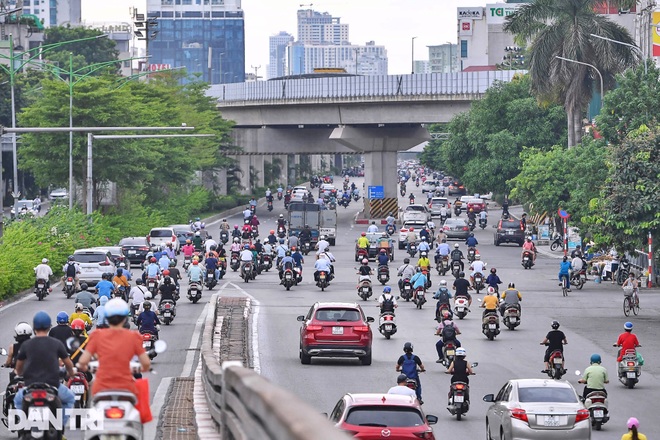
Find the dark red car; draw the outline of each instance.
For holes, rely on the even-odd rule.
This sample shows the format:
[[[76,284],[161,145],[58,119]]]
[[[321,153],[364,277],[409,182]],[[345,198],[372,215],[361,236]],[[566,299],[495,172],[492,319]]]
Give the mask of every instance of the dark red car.
[[[482,211],[487,210],[486,203],[483,199],[477,198],[472,199],[468,200],[467,204],[467,208],[468,212],[471,208],[476,215]]]
[[[371,317],[365,317],[363,310],[357,303],[329,302],[317,302],[310,309],[307,315],[298,316],[297,319],[303,323],[300,330],[300,344],[299,351],[301,364],[311,364],[311,357],[358,357],[363,365],[370,365],[372,361],[372,341],[373,337],[370,325],[375,319]]]
[[[425,415],[416,397],[394,394],[346,394],[336,405],[329,417],[330,421],[337,427],[357,439],[366,440],[380,440],[387,438],[400,440],[411,439],[436,440],[431,425],[437,423],[438,417],[431,415]]]

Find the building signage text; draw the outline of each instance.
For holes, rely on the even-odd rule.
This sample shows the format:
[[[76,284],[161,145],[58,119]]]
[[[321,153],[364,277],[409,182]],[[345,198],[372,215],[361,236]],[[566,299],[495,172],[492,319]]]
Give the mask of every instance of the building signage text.
[[[457,10],[457,17],[460,21],[460,19],[477,19],[479,20],[483,18],[483,8],[479,7],[480,8],[476,8],[458,7]]]
[[[488,24],[503,24],[506,17],[513,14],[519,6],[509,4],[500,3],[496,4],[490,4],[486,5],[486,19]]]

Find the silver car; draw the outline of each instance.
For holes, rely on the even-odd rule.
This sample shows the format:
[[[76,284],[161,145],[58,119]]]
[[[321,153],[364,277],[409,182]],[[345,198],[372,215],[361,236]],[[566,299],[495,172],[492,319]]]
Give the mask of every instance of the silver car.
[[[581,403],[575,390],[571,384],[564,380],[538,379],[517,379],[508,381],[496,395],[490,394],[484,396],[483,400],[492,403],[486,414],[486,427],[487,439],[554,440],[558,439],[591,440],[591,427],[589,411]]]
[[[465,219],[461,218],[448,218],[444,223],[442,229],[448,239],[450,238],[461,239],[466,240],[470,233],[468,225]]]

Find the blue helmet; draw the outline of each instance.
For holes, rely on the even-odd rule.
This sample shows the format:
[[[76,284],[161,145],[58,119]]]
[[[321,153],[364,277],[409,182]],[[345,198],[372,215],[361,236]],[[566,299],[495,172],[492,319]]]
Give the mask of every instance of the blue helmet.
[[[52,323],[50,316],[44,311],[39,311],[34,315],[33,322],[33,326],[34,330],[47,330],[51,327]]]
[[[391,287],[389,286],[385,286],[383,289],[383,293],[390,293],[391,291]]]
[[[244,249],[249,250],[250,248],[249,244],[245,244],[244,247]]]
[[[601,356],[598,354],[592,354],[590,359],[590,363],[592,364],[596,363],[600,364],[601,362]]]
[[[63,325],[64,324],[68,324],[69,322],[69,315],[64,311],[62,311],[57,314],[56,319],[57,324]]]
[[[624,325],[624,329],[627,331],[631,331],[633,329],[633,325],[632,322],[626,322]]]

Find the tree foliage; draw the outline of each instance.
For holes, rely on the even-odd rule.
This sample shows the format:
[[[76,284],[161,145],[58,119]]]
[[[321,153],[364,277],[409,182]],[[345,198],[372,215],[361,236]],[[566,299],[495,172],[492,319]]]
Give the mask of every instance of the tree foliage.
[[[434,168],[443,169],[448,173],[461,178],[470,191],[481,192],[491,191],[501,194],[508,193],[507,182],[518,174],[521,164],[520,153],[523,146],[531,146],[544,150],[565,139],[566,131],[564,124],[565,115],[560,106],[542,106],[529,93],[530,81],[528,76],[519,76],[509,83],[497,83],[488,90],[483,100],[474,102],[470,111],[456,116],[448,125],[449,139],[444,141],[433,141],[427,147],[422,157],[422,162]]]
[[[119,52],[117,51],[115,42],[107,37],[102,37],[104,34],[100,30],[82,27],[57,26],[46,28],[44,35],[44,45],[56,44],[76,40],[97,37],[98,38],[76,43],[64,44],[58,47],[54,47],[44,54],[46,59],[60,62],[62,68],[68,68],[70,53],[83,57],[86,65],[111,61],[118,59]]]

